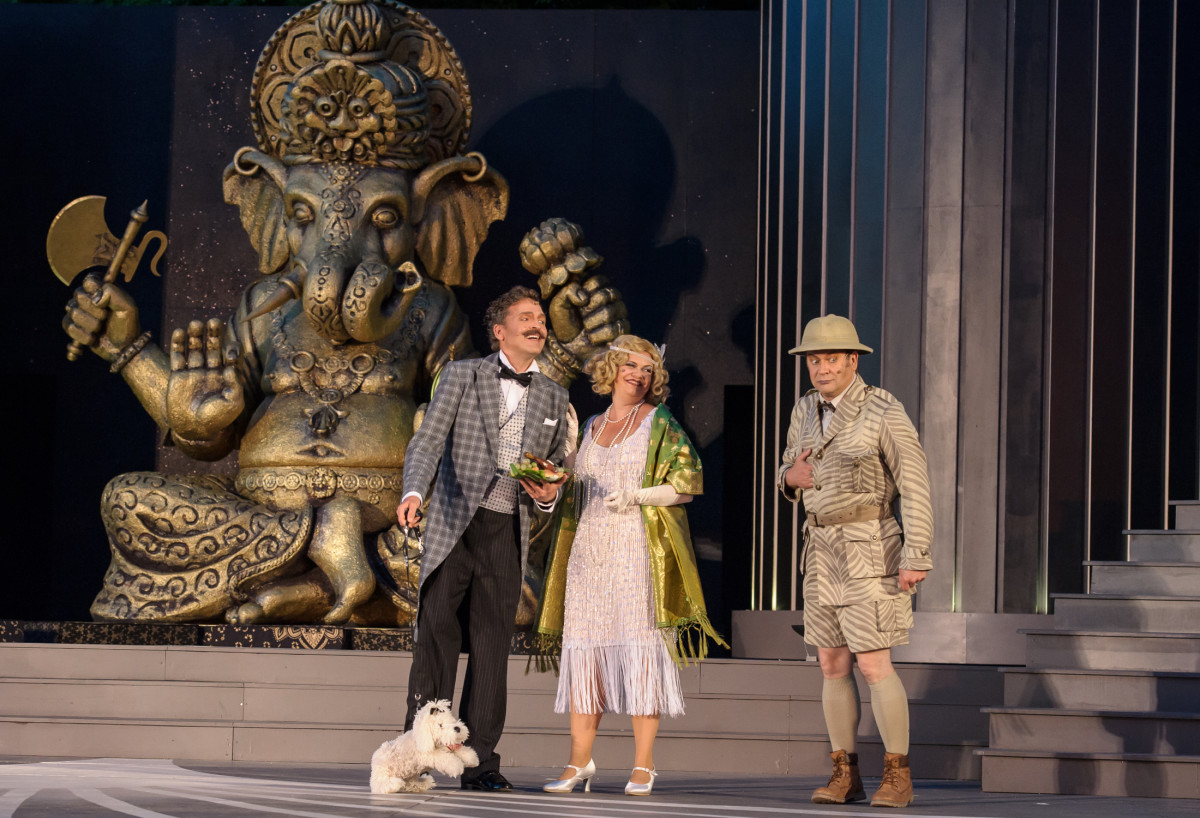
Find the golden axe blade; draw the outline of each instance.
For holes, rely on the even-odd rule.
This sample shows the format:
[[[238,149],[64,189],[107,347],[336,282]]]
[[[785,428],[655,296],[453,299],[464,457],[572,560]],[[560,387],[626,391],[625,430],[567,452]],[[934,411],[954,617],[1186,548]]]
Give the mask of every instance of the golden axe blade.
[[[108,228],[104,215],[106,197],[93,195],[76,199],[63,208],[52,221],[47,237],[46,247],[47,257],[52,270],[63,284],[70,285],[81,271],[96,267],[109,268],[122,243]],[[167,246],[167,237],[160,231],[152,231],[145,236],[140,245],[127,244],[124,257],[120,262],[119,273],[124,275],[126,283],[131,279],[150,240],[159,239],[160,245],[151,262],[151,272],[158,277],[157,264]]]

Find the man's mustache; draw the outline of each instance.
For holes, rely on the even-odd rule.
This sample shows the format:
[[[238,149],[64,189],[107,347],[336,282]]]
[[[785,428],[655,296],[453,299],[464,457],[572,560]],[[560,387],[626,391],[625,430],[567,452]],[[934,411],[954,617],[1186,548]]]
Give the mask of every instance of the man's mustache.
[[[535,338],[541,340],[545,340],[546,334],[537,330],[532,330],[523,334],[524,337],[529,338]]]

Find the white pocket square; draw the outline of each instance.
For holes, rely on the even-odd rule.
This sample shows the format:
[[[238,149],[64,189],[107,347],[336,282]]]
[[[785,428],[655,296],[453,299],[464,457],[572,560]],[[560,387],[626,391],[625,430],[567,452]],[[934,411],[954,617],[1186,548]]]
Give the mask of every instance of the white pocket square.
[[[543,425],[552,427],[558,425],[558,419],[545,418],[543,424]]]

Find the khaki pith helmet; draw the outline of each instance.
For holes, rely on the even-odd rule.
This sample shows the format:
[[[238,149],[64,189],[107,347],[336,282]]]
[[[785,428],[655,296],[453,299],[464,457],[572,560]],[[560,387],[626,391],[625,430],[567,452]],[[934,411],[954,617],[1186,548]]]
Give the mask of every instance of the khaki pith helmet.
[[[805,327],[800,344],[790,350],[788,354],[803,354],[813,352],[854,351],[863,354],[873,353],[873,349],[861,343],[853,323],[845,317],[831,314],[810,320]]]

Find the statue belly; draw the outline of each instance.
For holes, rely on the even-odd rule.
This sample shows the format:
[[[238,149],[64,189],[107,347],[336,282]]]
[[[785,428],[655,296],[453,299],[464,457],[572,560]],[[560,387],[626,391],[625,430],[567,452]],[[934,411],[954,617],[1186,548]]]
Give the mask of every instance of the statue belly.
[[[250,499],[280,510],[323,504],[335,496],[351,496],[363,504],[363,527],[365,531],[378,531],[396,522],[396,508],[403,494],[402,475],[406,445],[411,440],[415,407],[411,400],[392,394],[360,393],[349,396],[337,405],[341,416],[327,436],[317,436],[309,422],[310,414],[320,408],[307,394],[295,392],[274,396],[243,437],[241,444],[236,489]]]

